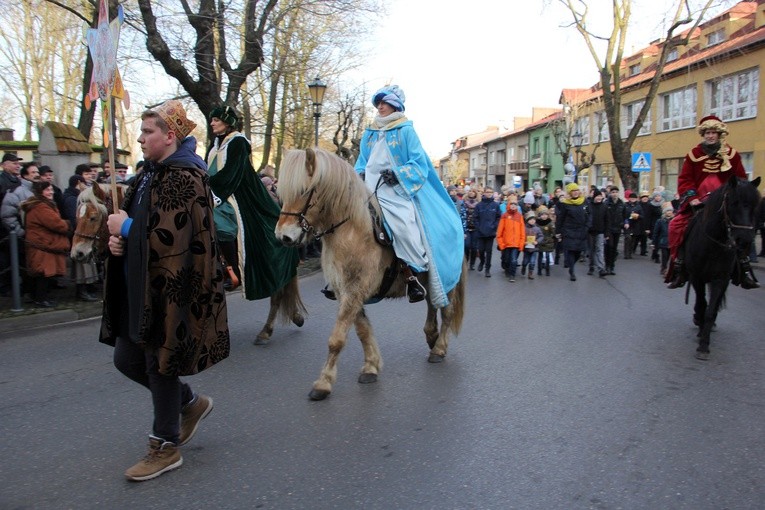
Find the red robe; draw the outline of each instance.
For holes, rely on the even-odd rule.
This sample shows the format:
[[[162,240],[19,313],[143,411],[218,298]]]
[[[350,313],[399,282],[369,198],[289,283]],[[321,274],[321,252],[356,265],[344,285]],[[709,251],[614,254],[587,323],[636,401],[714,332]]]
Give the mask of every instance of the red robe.
[[[702,148],[702,144],[697,145],[686,156],[678,178],[678,194],[686,199],[678,214],[671,221],[669,227],[669,241],[671,258],[676,258],[678,249],[682,241],[686,227],[692,216],[692,212],[689,203],[694,197],[704,201],[709,194],[724,184],[732,177],[747,178],[739,153],[724,142],[717,154],[707,155]],[[686,196],[690,192],[695,192],[695,196]]]

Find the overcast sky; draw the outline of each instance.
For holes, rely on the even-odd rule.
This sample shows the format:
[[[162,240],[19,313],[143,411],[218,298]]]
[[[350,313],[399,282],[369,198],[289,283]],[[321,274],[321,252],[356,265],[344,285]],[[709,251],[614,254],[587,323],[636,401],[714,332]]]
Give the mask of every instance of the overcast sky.
[[[530,116],[532,106],[557,107],[562,88],[585,88],[597,83],[598,77],[594,62],[576,28],[562,26],[571,22],[571,14],[556,0],[510,1],[506,0],[391,0],[388,4],[388,15],[379,26],[370,56],[370,64],[362,71],[363,79],[372,91],[390,81],[399,85],[406,93],[406,113],[413,122],[426,150],[431,158],[440,158],[448,153],[452,141],[463,135],[482,131],[486,126],[500,124],[512,129],[513,117]],[[633,53],[664,34],[668,2],[653,0],[633,0],[631,35],[624,55]],[[589,0],[592,14],[601,17],[601,28],[611,15],[611,0]],[[723,0],[711,13],[718,14],[737,2],[730,0]]]

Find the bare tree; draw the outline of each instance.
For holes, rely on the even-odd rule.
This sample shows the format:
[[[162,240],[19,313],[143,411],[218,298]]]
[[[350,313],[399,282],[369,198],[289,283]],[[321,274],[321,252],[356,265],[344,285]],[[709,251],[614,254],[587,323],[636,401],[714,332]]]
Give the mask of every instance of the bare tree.
[[[367,109],[363,106],[366,95],[363,90],[356,94],[348,94],[337,103],[337,122],[332,141],[336,148],[336,154],[353,164],[359,155],[361,134],[364,128]]]
[[[168,8],[168,2],[158,2],[150,0],[137,0],[146,33],[146,46],[150,54],[160,63],[167,74],[175,79],[197,105],[205,117],[221,102],[222,93],[225,89],[225,103],[236,107],[239,101],[241,88],[250,74],[259,68],[263,60],[263,40],[278,0],[243,0],[241,12],[235,12],[233,4],[212,0],[200,0],[195,12],[187,0],[179,0],[177,5],[194,34],[193,42],[186,31],[177,29],[177,14]],[[232,28],[233,23],[239,28]]]
[[[74,25],[69,17],[62,16],[59,8],[42,0],[30,0],[18,3],[9,3],[6,9],[0,10],[0,80],[7,96],[14,98],[24,118],[25,128],[24,139],[31,140],[47,120],[52,119],[63,122],[72,123],[79,110],[81,98],[80,71],[86,58],[87,51],[82,42],[82,30],[79,24]],[[71,2],[79,11],[87,11],[89,4],[84,1]]]
[[[610,34],[603,36],[595,34],[588,26],[589,4],[584,0],[559,0],[570,12],[573,18],[573,25],[582,36],[598,69],[603,102],[608,124],[612,156],[625,188],[637,190],[638,178],[631,168],[631,151],[633,143],[641,129],[657,93],[662,77],[664,67],[673,49],[688,44],[692,32],[701,22],[714,0],[705,0],[704,6],[698,12],[693,12],[688,0],[678,0],[674,10],[674,15],[666,32],[664,40],[660,43],[661,51],[653,76],[649,83],[644,102],[633,125],[623,138],[621,131],[622,79],[620,68],[624,55],[624,48],[629,26],[632,4],[631,0],[612,0],[613,25]],[[605,42],[606,48],[602,56],[598,52],[595,44],[599,42]],[[678,36],[675,32],[682,27],[686,27],[685,36]]]

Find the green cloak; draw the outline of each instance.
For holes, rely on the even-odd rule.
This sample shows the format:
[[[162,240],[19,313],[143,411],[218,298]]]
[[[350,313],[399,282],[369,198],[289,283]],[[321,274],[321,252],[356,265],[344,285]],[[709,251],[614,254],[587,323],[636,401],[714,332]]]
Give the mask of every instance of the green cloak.
[[[253,300],[269,297],[281,289],[296,275],[299,258],[297,249],[285,247],[276,238],[274,232],[281,208],[274,201],[252,165],[250,157],[250,143],[241,133],[236,132],[216,141],[207,156],[212,192],[225,203],[230,203],[237,215],[239,233],[240,269],[243,279],[243,291],[246,299]],[[216,229],[218,220],[216,215]]]

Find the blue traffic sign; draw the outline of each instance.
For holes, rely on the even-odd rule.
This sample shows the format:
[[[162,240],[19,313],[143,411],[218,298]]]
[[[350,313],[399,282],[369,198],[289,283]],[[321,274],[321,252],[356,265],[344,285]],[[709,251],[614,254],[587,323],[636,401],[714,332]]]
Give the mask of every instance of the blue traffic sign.
[[[651,172],[651,153],[644,152],[632,153],[632,172]]]

